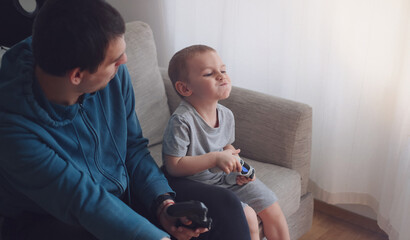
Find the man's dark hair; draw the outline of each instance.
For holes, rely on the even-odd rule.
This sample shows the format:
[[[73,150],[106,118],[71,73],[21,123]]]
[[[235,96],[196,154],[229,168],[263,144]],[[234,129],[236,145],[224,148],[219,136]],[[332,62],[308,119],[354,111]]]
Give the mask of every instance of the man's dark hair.
[[[97,71],[98,67],[103,61],[110,41],[124,34],[125,32],[125,23],[119,12],[103,0],[47,0],[39,12],[35,20],[33,27],[33,34],[32,45],[35,62],[41,69],[50,74],[58,76],[64,76],[70,70],[78,67],[82,70],[87,70],[93,73]]]

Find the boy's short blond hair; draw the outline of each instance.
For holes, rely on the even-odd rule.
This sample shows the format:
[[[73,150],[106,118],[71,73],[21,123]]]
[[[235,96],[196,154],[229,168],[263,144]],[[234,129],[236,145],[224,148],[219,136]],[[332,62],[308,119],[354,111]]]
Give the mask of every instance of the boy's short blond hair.
[[[172,83],[175,90],[175,83],[178,81],[188,82],[187,76],[188,75],[187,68],[187,60],[188,60],[196,55],[196,54],[203,53],[210,51],[216,52],[216,50],[208,46],[204,45],[194,45],[187,47],[175,53],[173,57],[171,59],[169,63],[168,71],[168,75]],[[178,95],[182,97],[178,92],[177,90]]]

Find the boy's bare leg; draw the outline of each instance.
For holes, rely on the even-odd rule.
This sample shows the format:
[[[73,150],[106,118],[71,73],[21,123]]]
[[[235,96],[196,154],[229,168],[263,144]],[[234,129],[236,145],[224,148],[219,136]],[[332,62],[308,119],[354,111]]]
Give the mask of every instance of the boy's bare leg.
[[[282,211],[277,201],[275,203],[263,210],[258,214],[262,221],[264,233],[268,240],[290,240],[289,231],[287,223]]]
[[[251,207],[247,206],[245,208],[244,206],[244,211],[249,227],[251,238],[253,240],[259,240],[259,226],[256,213]]]

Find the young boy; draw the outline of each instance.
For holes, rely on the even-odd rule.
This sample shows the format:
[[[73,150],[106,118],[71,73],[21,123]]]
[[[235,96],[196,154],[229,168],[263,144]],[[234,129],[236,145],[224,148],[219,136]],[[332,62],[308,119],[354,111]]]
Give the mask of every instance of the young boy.
[[[268,240],[275,239],[285,240],[289,238],[288,226],[274,193],[255,177],[249,178],[238,175],[235,183],[228,182],[226,177],[241,171],[241,166],[238,160],[240,150],[235,148],[231,145],[234,141],[235,135],[234,117],[231,111],[217,102],[229,97],[231,89],[231,81],[226,71],[226,67],[214,49],[203,45],[194,45],[178,51],[170,61],[168,72],[170,78],[177,93],[182,97],[182,101],[171,117],[164,134],[163,149],[163,159],[166,171],[172,176],[181,177],[187,177],[194,180],[227,188],[233,191],[243,203],[245,213],[250,230],[252,239],[259,239],[258,223],[256,213],[262,220],[264,232]],[[213,171],[218,168],[223,171]]]

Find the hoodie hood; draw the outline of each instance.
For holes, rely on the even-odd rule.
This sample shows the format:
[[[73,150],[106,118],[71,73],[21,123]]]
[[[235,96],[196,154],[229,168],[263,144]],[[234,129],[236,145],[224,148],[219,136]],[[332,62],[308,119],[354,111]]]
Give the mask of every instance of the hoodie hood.
[[[0,110],[1,114],[8,114],[19,115],[29,119],[40,121],[47,125],[51,125],[55,127],[65,125],[70,123],[77,113],[79,106],[76,104],[69,106],[64,106],[51,103],[45,97],[36,79],[34,72],[35,63],[31,45],[32,38],[30,37],[10,48],[3,56],[0,71]]]

